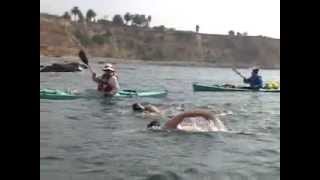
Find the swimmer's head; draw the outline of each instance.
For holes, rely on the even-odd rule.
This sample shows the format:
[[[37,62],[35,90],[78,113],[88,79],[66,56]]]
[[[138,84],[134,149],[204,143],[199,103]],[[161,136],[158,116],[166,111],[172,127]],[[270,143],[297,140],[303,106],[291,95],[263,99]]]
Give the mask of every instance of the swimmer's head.
[[[132,106],[133,111],[142,112],[145,110],[145,107],[139,103],[134,103]]]
[[[150,122],[147,126],[148,129],[156,129],[160,128],[160,122],[158,120],[154,120]]]

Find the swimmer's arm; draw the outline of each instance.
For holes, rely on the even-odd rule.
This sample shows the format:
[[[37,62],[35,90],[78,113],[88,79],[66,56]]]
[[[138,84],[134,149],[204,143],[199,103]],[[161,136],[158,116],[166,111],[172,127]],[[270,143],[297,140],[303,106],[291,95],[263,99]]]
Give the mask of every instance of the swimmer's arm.
[[[145,105],[145,110],[149,112],[154,113],[162,114],[160,110],[156,107],[151,105],[147,105],[146,107]]]
[[[198,111],[191,111],[182,113],[174,117],[170,120],[165,123],[164,128],[171,129],[176,129],[179,123],[180,123],[185,119],[183,118],[192,117],[199,117],[199,116],[204,118],[208,120],[214,120],[214,118],[212,114],[206,111],[196,110]]]

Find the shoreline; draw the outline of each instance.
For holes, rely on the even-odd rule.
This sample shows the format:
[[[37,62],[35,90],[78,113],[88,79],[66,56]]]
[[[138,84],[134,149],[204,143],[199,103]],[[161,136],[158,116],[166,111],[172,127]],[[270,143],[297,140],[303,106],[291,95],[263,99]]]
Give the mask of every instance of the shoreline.
[[[223,68],[230,68],[234,67],[242,69],[247,69],[252,67],[253,66],[241,65],[236,65],[236,66],[229,64],[217,64],[205,61],[180,61],[168,60],[164,61],[156,60],[148,60],[130,59],[116,58],[94,57],[87,57],[89,58],[89,62],[93,62],[99,64],[109,63],[118,64],[141,64],[152,65],[169,66],[173,66],[190,67],[194,66],[195,67],[202,67]],[[43,62],[62,62],[66,63],[73,62],[81,62],[78,56],[60,56],[62,57],[46,56],[40,55],[40,65],[42,61]],[[276,70],[280,70],[280,66],[279,68],[273,68],[260,66],[261,69]],[[43,60],[46,59],[48,60]]]

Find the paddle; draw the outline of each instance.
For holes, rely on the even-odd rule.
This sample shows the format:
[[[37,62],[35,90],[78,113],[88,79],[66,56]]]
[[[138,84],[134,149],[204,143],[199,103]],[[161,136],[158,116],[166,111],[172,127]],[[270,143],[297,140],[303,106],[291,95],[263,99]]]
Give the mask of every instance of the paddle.
[[[244,79],[247,78],[241,74],[237,69],[233,68],[231,69],[237,74]]]
[[[87,65],[92,74],[94,73],[90,65],[89,66],[89,62],[87,57],[84,51],[82,50],[80,50],[78,55],[82,62]]]

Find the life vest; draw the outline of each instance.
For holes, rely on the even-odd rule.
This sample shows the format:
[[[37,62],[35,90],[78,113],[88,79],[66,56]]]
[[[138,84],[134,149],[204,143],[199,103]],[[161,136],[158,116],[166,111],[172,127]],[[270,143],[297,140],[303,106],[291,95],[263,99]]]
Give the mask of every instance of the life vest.
[[[107,80],[106,80],[103,76],[101,80],[98,84],[97,90],[100,91],[104,92],[108,92],[112,91],[113,87],[109,84],[109,80],[111,77]]]
[[[106,92],[110,92],[112,89],[112,87],[107,83],[102,83],[104,82],[98,84],[98,89],[97,87],[98,91]]]

